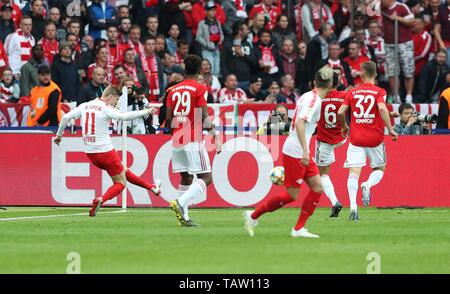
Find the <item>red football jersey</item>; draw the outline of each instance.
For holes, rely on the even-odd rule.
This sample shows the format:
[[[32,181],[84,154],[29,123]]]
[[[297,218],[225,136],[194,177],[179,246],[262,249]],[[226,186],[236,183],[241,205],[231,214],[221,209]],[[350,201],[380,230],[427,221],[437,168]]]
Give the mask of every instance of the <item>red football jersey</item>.
[[[184,80],[167,90],[167,107],[171,109],[173,117],[172,126],[172,141],[173,145],[181,146],[194,141],[202,141],[203,136],[202,107],[207,106],[207,98],[208,94],[206,86],[203,85],[193,80]]]
[[[385,103],[386,97],[386,91],[383,89],[372,84],[365,83],[361,83],[354,88],[348,91],[343,104],[350,106],[350,115],[351,119],[350,124],[350,141],[352,145],[364,147],[375,147],[382,143],[384,139],[384,125],[378,107],[378,103]]]
[[[337,114],[338,110],[344,101],[347,93],[344,91],[331,90],[325,97],[322,101],[320,119],[317,126],[317,140],[330,144],[337,144],[343,141],[344,139],[341,133],[341,125],[337,118]]]

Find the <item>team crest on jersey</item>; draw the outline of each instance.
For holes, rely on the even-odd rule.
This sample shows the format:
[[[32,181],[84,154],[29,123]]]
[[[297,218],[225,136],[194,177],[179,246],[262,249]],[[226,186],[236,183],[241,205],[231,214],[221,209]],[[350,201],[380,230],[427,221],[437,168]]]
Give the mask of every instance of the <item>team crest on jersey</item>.
[[[295,182],[298,183],[300,186],[302,184],[304,180],[303,179],[299,179]]]
[[[0,112],[0,127],[7,127],[9,126],[7,118],[6,118],[2,112]]]

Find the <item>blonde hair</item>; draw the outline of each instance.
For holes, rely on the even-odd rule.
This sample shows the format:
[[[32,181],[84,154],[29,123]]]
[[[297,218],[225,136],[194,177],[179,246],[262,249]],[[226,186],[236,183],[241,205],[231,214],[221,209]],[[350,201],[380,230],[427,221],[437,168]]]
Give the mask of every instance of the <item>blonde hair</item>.
[[[377,66],[375,62],[371,61],[366,61],[361,64],[361,69],[362,75],[368,78],[373,78],[377,76]]]
[[[316,73],[315,78],[315,86],[319,88],[330,88],[332,84],[333,78],[333,72],[332,68],[328,65],[325,65]]]
[[[110,95],[119,97],[121,94],[120,90],[117,87],[110,85],[108,86],[107,86],[102,94],[102,98],[106,98],[110,96]]]

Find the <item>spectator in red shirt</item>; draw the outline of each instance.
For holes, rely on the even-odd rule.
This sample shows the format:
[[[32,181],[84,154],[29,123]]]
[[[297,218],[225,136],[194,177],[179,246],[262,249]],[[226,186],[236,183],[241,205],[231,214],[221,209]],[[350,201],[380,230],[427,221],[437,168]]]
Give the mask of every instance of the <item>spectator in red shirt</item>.
[[[41,44],[44,51],[44,52],[45,59],[50,66],[53,62],[53,59],[56,54],[58,54],[59,50],[59,43],[57,39],[56,38],[56,25],[52,22],[50,21],[45,25],[44,30],[44,37],[40,40],[39,40],[38,44]]]
[[[279,16],[281,13],[281,9],[273,4],[273,0],[262,0],[260,4],[254,5],[249,14],[249,19],[253,19],[256,14],[261,13],[265,16],[266,22],[265,28],[270,31],[274,29]]]
[[[356,41],[352,41],[349,45],[349,56],[343,60],[349,64],[351,70],[351,74],[353,79],[354,85],[361,83],[361,65],[363,62],[370,61],[370,59],[366,56],[361,54],[360,42]]]
[[[107,42],[105,46],[108,50],[108,64],[113,68],[117,63],[121,63],[123,60],[124,51],[129,47],[125,44],[121,44],[119,40],[119,33],[118,28],[114,25],[110,25],[107,29]]]
[[[405,78],[404,83],[406,91],[406,96],[405,101],[409,103],[412,102],[412,96],[414,85],[414,75],[415,71],[413,43],[410,28],[414,22],[414,16],[406,4],[400,3],[395,0],[382,0],[381,11],[382,9],[383,23],[383,28],[385,41],[387,73],[389,77],[389,82],[391,90],[395,93],[395,53],[396,49],[394,37],[395,33],[395,21],[398,21],[398,49],[397,47],[398,60]],[[393,97],[398,103],[399,101],[399,97]]]
[[[414,49],[415,71],[415,78],[418,77],[424,65],[428,62],[432,43],[432,36],[428,32],[424,30],[424,20],[420,18],[417,18],[412,28],[413,35]]]

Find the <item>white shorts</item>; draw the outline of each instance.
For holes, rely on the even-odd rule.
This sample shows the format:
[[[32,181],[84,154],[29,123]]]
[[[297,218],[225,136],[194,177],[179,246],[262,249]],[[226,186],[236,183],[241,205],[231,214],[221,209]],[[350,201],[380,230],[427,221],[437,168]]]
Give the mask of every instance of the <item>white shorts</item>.
[[[383,143],[375,147],[365,147],[355,146],[350,143],[347,152],[347,156],[346,160],[344,164],[344,168],[358,167],[362,167],[366,165],[366,156],[370,159],[370,166],[373,168],[380,167],[386,165],[387,159],[386,155],[385,144]]]
[[[339,147],[345,144],[346,140],[345,138],[342,142],[335,144],[331,144],[319,141],[319,140],[316,141],[315,152],[315,160],[318,166],[328,166],[335,162],[335,156],[334,149]]]
[[[187,172],[191,174],[198,174],[207,173],[211,172],[211,167],[209,157],[203,142],[191,142],[179,148],[173,147],[172,150],[172,171],[175,173]]]

